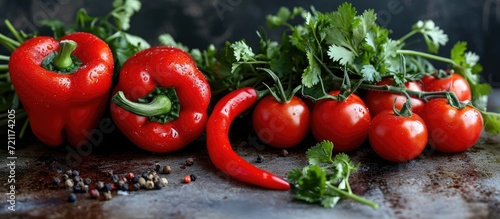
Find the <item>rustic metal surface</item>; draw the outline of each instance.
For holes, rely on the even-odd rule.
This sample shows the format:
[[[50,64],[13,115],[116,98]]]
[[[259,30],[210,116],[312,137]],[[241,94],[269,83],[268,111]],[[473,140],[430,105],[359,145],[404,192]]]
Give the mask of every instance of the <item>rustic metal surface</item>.
[[[294,201],[290,191],[272,191],[258,188],[233,180],[213,167],[206,152],[203,140],[194,143],[180,152],[169,154],[152,154],[139,150],[123,139],[119,133],[103,135],[102,143],[92,148],[89,154],[80,156],[82,163],[72,169],[79,169],[81,177],[89,177],[95,182],[99,180],[110,182],[106,174],[107,169],[119,174],[124,174],[131,171],[138,174],[153,167],[154,162],[172,166],[172,174],[161,174],[169,180],[169,185],[161,190],[145,190],[133,191],[126,195],[118,195],[114,191],[112,200],[107,201],[90,199],[88,194],[79,194],[76,203],[67,202],[69,191],[63,188],[56,189],[52,184],[52,177],[62,175],[57,171],[64,171],[71,167],[67,160],[68,152],[64,147],[56,148],[49,148],[29,139],[20,142],[16,152],[17,159],[15,172],[16,200],[15,212],[10,211],[4,197],[0,207],[0,218],[72,218],[76,217],[97,218],[333,218],[427,218],[500,218],[500,138],[487,135],[483,136],[478,144],[465,153],[455,154],[444,154],[428,151],[409,163],[395,164],[380,160],[367,145],[350,154],[353,160],[362,163],[361,168],[351,177],[351,184],[354,192],[379,203],[381,208],[375,210],[349,200],[343,200],[335,209],[325,209],[318,206]],[[293,167],[300,167],[306,164],[304,153],[310,142],[290,150],[289,156],[283,157],[277,149],[265,148],[248,135],[234,135],[235,141],[234,148],[241,156],[261,167],[284,177]],[[0,172],[5,181],[10,170],[6,163],[7,152],[3,149],[0,153],[1,161]],[[197,181],[187,184],[182,183],[183,175],[194,174],[198,176]],[[194,158],[194,165],[185,167],[185,160],[189,157]],[[261,163],[253,162],[260,153],[266,159]],[[7,193],[8,186],[4,183],[0,190],[2,194]]]

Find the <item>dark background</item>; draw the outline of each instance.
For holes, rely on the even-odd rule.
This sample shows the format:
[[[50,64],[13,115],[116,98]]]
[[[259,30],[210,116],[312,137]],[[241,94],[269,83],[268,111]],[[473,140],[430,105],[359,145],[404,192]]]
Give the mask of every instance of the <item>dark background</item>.
[[[296,0],[287,1],[225,0],[143,0],[141,10],[132,17],[130,33],[141,36],[153,45],[157,44],[157,35],[164,33],[170,33],[178,41],[191,48],[206,48],[209,44],[213,44],[217,47],[221,46],[224,42],[245,39],[252,45],[256,45],[257,39],[256,30],[261,26],[265,26],[265,15],[276,13],[281,6],[300,6],[308,8],[312,5],[319,11],[333,11],[344,1],[334,1],[318,0],[314,1]],[[469,50],[476,52],[481,58],[480,62],[484,67],[482,79],[496,87],[500,87],[500,75],[496,73],[500,66],[500,44],[497,39],[500,31],[500,0],[389,0],[373,1],[351,0],[350,2],[357,8],[359,13],[372,7],[378,15],[378,23],[394,31],[390,38],[396,39],[409,32],[411,25],[418,20],[431,19],[449,35],[448,45],[440,50],[440,54],[447,56],[453,44],[458,41],[468,41]],[[0,0],[0,13],[2,17],[11,21],[15,27],[29,32],[36,30],[44,30],[40,23],[41,19],[56,18],[64,21],[69,25],[74,19],[77,9],[85,7],[90,15],[99,16],[106,14],[111,8],[112,0],[98,0],[77,1],[71,0],[40,0],[22,1]],[[269,35],[275,39],[279,39],[280,31],[269,30]],[[3,22],[0,26],[1,33],[9,33]]]

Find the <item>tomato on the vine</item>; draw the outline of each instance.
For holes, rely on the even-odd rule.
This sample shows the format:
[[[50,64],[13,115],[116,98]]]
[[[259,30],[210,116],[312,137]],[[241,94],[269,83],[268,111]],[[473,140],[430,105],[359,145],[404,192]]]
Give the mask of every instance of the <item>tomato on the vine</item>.
[[[350,94],[344,101],[338,101],[331,99],[324,99],[315,103],[312,113],[311,127],[311,131],[315,139],[319,142],[325,140],[329,140],[335,145],[334,150],[336,152],[344,152],[351,151],[357,148],[366,140],[371,119],[371,114],[361,98],[355,94]],[[329,93],[331,95],[335,96],[339,95],[340,91],[336,90]]]
[[[263,98],[258,102],[253,111],[252,121],[254,130],[261,141],[271,146],[279,148],[290,148],[300,143],[308,133],[310,125],[310,112],[308,107],[303,100],[296,96],[293,96],[291,100],[283,103],[276,100],[271,94]]]
[[[393,110],[394,102],[396,98],[396,103],[395,105],[397,109],[401,109],[407,98],[403,94],[398,94],[382,91],[373,90],[369,90],[364,98],[365,102],[373,116],[377,115],[379,113],[384,110]],[[412,97],[411,99],[412,107],[412,112],[417,113],[417,114],[421,111],[424,106],[424,101],[420,99]],[[422,91],[420,84],[416,82],[406,82],[405,86],[408,90],[417,91]],[[392,85],[394,80],[395,79],[390,78],[386,78],[381,81],[375,84],[378,85]]]
[[[369,141],[374,151],[381,157],[386,160],[394,162],[403,162],[411,160],[421,154],[427,144],[428,136],[428,131],[426,125],[421,117],[414,113],[409,116],[396,115],[392,110],[384,110],[373,118],[369,131]]]
[[[461,109],[456,108],[448,104],[448,100],[444,98],[430,100],[422,110],[421,115],[427,125],[429,133],[429,144],[431,148],[441,152],[455,153],[464,151],[473,146],[478,140],[483,129],[483,118],[480,112],[476,109],[468,105]]]
[[[432,91],[449,91],[455,93],[455,94],[461,102],[467,101],[471,101],[472,98],[471,89],[465,78],[453,72],[450,76],[443,78],[439,78],[432,76],[425,76],[421,79],[423,84],[423,90],[431,92]]]

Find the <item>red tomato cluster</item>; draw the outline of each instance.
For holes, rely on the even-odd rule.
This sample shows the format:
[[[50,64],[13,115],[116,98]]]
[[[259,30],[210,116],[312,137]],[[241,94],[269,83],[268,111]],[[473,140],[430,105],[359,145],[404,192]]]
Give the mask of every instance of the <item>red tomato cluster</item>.
[[[406,96],[387,92],[369,90],[362,100],[357,94],[352,94],[342,101],[330,99],[325,99],[318,101],[309,109],[305,102],[297,97],[286,103],[279,103],[271,96],[265,97],[258,103],[253,112],[253,127],[260,140],[271,146],[281,148],[289,148],[299,144],[310,131],[317,141],[329,140],[335,144],[334,152],[345,152],[352,151],[360,146],[368,139],[373,150],[383,159],[394,162],[402,162],[411,160],[420,155],[427,145],[432,150],[449,153],[455,153],[464,151],[473,146],[479,138],[483,129],[483,119],[481,113],[476,109],[468,105],[461,109],[456,108],[448,104],[448,100],[444,98],[433,99],[427,102],[417,98],[412,97],[412,116],[397,115],[393,110],[394,103],[397,109],[401,109],[406,100]],[[471,100],[471,93],[470,88],[464,78],[457,74],[453,74],[449,77],[442,79],[427,76],[422,79],[421,83],[409,82],[405,84],[407,90],[420,91],[450,91],[455,93],[460,101],[467,102]],[[392,79],[385,79],[376,85],[389,85],[393,83]],[[339,96],[339,90],[328,93],[333,96]]]

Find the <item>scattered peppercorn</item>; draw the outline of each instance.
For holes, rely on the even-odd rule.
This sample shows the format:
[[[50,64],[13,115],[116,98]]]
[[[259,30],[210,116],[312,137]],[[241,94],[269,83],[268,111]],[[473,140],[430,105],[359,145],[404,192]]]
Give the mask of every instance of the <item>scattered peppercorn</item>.
[[[97,183],[97,189],[99,190],[103,190],[105,185],[104,182],[100,181]]]
[[[77,198],[76,194],[72,193],[71,192],[68,196],[67,200],[70,202],[74,202],[78,199]]]
[[[160,189],[163,187],[161,182],[159,181],[158,181],[154,183],[154,187],[159,190]]]
[[[113,188],[112,184],[108,183],[109,184],[105,184],[103,188],[104,193],[105,192],[109,192],[113,190]]]
[[[124,184],[125,186],[125,182],[123,180],[119,180],[121,181],[118,181],[118,187],[121,188]]]
[[[92,182],[93,181],[89,178],[87,178],[84,180],[84,184],[86,185],[90,185]]]
[[[146,179],[142,177],[138,179],[138,183],[140,186],[141,187],[145,187],[146,183]]]
[[[163,187],[166,187],[168,184],[168,180],[165,178],[161,178],[160,181]]]
[[[148,177],[149,172],[144,172],[141,174],[142,178],[147,179]]]
[[[163,167],[163,171],[161,171],[165,174],[170,174],[171,172],[171,167],[168,165],[167,165]]]
[[[139,177],[138,176],[134,176],[131,180],[133,184],[134,182],[134,184],[138,183]]]
[[[53,184],[58,187],[60,184],[61,180],[59,178],[55,177],[53,179]]]
[[[114,173],[111,177],[111,178],[113,182],[114,183],[118,183],[119,179],[119,176],[115,174]]]
[[[258,155],[256,161],[258,163],[262,163],[264,159],[265,158],[261,155]]]
[[[194,163],[194,159],[190,157],[191,158],[187,158],[186,161],[186,165],[189,166],[193,165]]]
[[[79,176],[79,171],[75,170],[72,171],[72,176]]]
[[[184,178],[184,183],[186,183],[186,184],[191,182],[191,178],[190,175],[186,175]]]
[[[196,181],[197,178],[196,175],[192,174],[190,176],[191,181]]]
[[[282,149],[280,152],[280,156],[285,157],[289,155],[289,153],[286,149]]]
[[[65,181],[70,178],[69,177],[67,174],[63,174],[62,176],[62,180]]]
[[[81,178],[80,176],[74,176],[73,179],[74,182],[77,183],[83,180]]]
[[[74,185],[74,184],[73,180],[69,179],[68,178],[65,182],[65,186],[68,188],[72,188]]]
[[[82,187],[80,185],[77,185],[73,186],[73,192],[76,193],[81,193],[82,191]]]
[[[91,198],[97,199],[98,198],[100,194],[98,190],[96,189],[91,189],[89,193]]]
[[[84,185],[82,189],[82,192],[85,193],[89,192],[89,186],[88,185]]]
[[[103,195],[105,200],[111,200],[112,199],[112,195],[110,191],[106,192],[104,192]]]
[[[134,173],[130,172],[126,174],[126,178],[129,180],[131,180],[135,177]]]
[[[151,189],[155,188],[155,186],[153,182],[154,181],[148,180],[147,179],[145,186],[146,189]]]
[[[160,164],[157,160],[154,165],[154,170],[157,172],[161,171],[160,170]]]
[[[72,176],[73,172],[72,170],[67,170],[66,173],[68,176]]]
[[[126,184],[124,184],[119,188],[123,191],[128,191],[129,189],[129,184],[125,183]]]
[[[135,190],[139,190],[141,187],[142,186],[138,183],[136,183],[132,186],[134,186]]]

